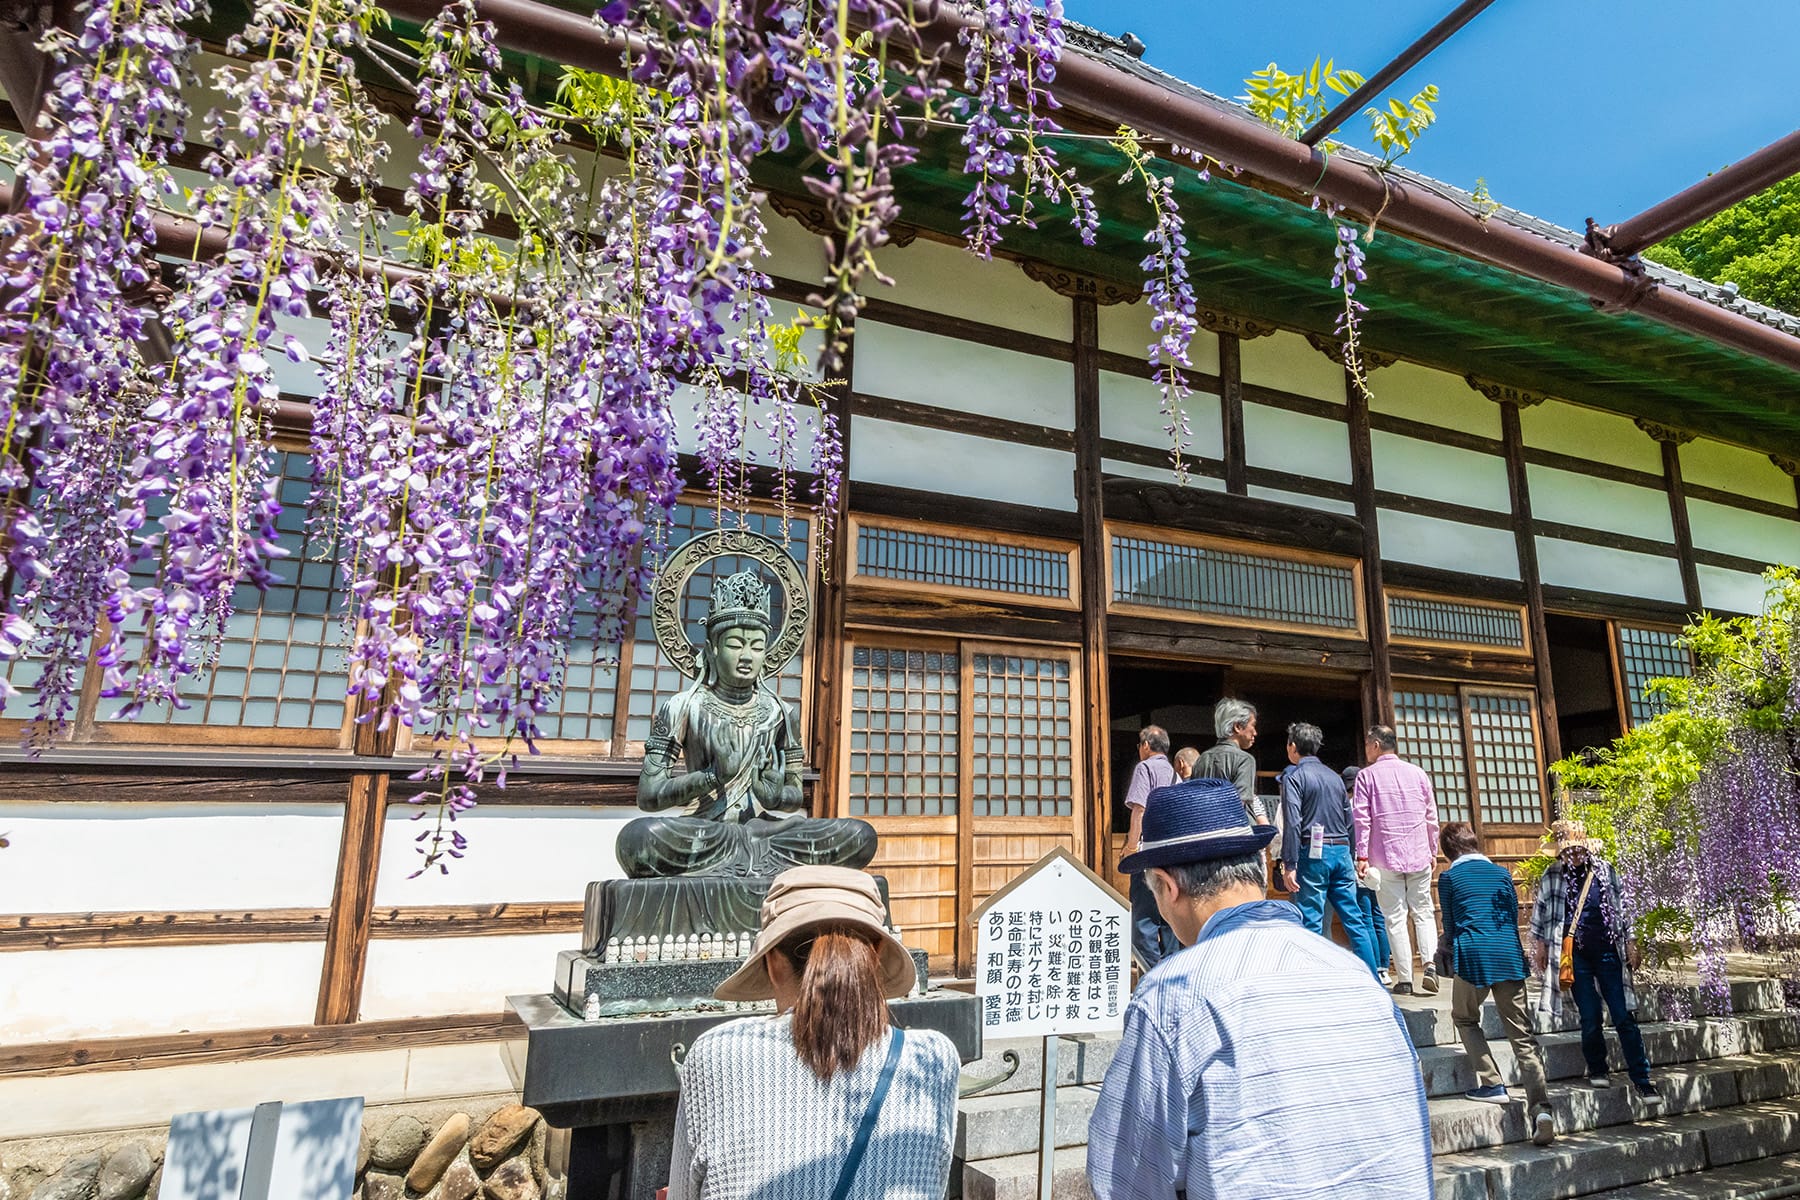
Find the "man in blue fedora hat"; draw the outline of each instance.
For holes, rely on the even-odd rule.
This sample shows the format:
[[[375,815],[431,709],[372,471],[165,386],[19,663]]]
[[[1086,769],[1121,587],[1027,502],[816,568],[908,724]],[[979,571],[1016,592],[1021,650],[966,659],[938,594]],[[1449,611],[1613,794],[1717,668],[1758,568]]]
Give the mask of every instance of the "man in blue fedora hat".
[[[1235,785],[1203,779],[1159,790],[1149,797],[1137,850],[1118,864],[1124,872],[1143,872],[1159,909],[1185,950],[1164,960],[1140,981],[1090,1125],[1087,1175],[1096,1200],[1160,1200],[1289,1195],[1316,1198],[1417,1200],[1432,1193],[1430,1131],[1422,1078],[1403,1019],[1386,992],[1359,958],[1305,928],[1294,904],[1267,899],[1263,855],[1275,828],[1251,825]]]

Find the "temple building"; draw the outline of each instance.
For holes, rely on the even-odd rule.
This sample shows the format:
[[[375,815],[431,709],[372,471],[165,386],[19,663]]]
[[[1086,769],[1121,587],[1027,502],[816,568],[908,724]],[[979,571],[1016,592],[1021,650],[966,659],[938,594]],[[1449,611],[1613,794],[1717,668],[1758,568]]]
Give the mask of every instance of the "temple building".
[[[1178,482],[1145,350],[1153,339],[1139,270],[1148,210],[1141,192],[1101,190],[1101,237],[1086,248],[1060,220],[1011,231],[992,262],[961,249],[954,136],[899,177],[905,225],[878,257],[895,286],[871,288],[838,400],[849,462],[834,538],[766,485],[746,515],[721,510],[696,482],[667,531],[670,548],[724,520],[782,538],[814,584],[817,634],[777,680],[799,709],[810,811],[870,821],[900,927],[948,975],[973,955],[972,908],[1055,846],[1110,874],[1127,826],[1120,802],[1142,724],[1161,723],[1180,745],[1211,745],[1211,705],[1229,695],[1258,706],[1261,789],[1272,793],[1289,721],[1318,723],[1330,765],[1358,762],[1367,723],[1393,722],[1404,754],[1432,773],[1444,819],[1469,819],[1500,861],[1532,853],[1554,806],[1550,762],[1612,738],[1655,712],[1645,681],[1689,670],[1675,635],[1692,612],[1758,612],[1764,567],[1800,557],[1800,321],[1645,262],[1629,271],[1580,254],[1581,237],[1504,208],[1434,237],[1428,206],[1480,207],[1456,189],[1393,170],[1397,199],[1371,242],[1362,347],[1368,395],[1348,376],[1335,332],[1334,225],[1244,148],[1281,140],[1236,107],[1148,69],[1111,40],[1088,34],[1069,56],[1232,140],[1199,147],[1243,168],[1179,178],[1202,326],[1192,345],[1191,448]],[[541,748],[458,822],[471,847],[446,875],[418,875],[411,776],[430,754],[427,731],[376,732],[346,705],[340,571],[304,519],[310,470],[299,420],[283,441],[285,581],[232,619],[217,665],[192,684],[189,709],[115,722],[92,670],[74,735],[34,760],[5,749],[0,793],[0,1105],[49,1129],[74,1129],[109,1069],[225,1070],[243,1060],[305,1066],[327,1051],[346,1090],[397,1100],[507,1088],[495,1054],[507,994],[548,990],[555,954],[578,938],[585,885],[619,873],[613,843],[630,818],[653,714],[683,683],[642,617],[621,648],[576,643]],[[766,185],[777,296],[798,305],[817,286],[820,215],[778,163]],[[120,1118],[167,1119],[153,1076],[133,1075]],[[1068,155],[1088,175],[1117,178],[1115,151],[1094,139]],[[1567,258],[1617,291],[1585,290],[1530,263]],[[303,415],[316,382],[307,367],[282,365],[289,407]],[[1118,115],[1069,107],[1069,127],[1110,129]],[[1333,156],[1334,179],[1368,165],[1347,149]]]

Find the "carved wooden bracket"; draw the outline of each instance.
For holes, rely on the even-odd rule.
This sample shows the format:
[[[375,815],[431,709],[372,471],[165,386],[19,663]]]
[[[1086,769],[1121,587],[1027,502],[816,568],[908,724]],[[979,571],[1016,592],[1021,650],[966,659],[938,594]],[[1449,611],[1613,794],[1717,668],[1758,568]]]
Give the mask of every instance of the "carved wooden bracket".
[[[1693,441],[1696,435],[1690,432],[1642,418],[1637,418],[1634,424],[1658,443],[1665,442],[1681,445]]]
[[[767,197],[770,208],[778,214],[796,221],[809,231],[821,237],[835,238],[838,233],[823,205],[811,200],[770,192]],[[897,247],[905,247],[915,240],[918,232],[915,226],[895,223],[887,231],[889,243]]]
[[[1797,458],[1775,454],[1770,454],[1768,459],[1779,469],[1790,476],[1800,479],[1800,458]]]
[[[1547,398],[1544,394],[1534,392],[1468,374],[1464,380],[1475,390],[1496,403],[1510,403],[1520,408],[1530,407],[1541,403]]]
[[[1089,298],[1102,306],[1131,302],[1143,296],[1141,285],[1128,285],[1075,272],[1036,260],[1022,259],[1017,263],[1029,278],[1046,286],[1060,295],[1072,298]]]
[[[1315,350],[1337,362],[1343,362],[1343,342],[1331,336],[1317,333],[1305,333],[1306,340]],[[1375,351],[1361,346],[1358,353],[1365,370],[1374,370],[1394,365],[1398,360],[1397,356]]]
[[[1246,340],[1270,335],[1277,331],[1278,327],[1266,321],[1214,308],[1201,307],[1196,313],[1196,320],[1200,327],[1215,334],[1229,333]]]

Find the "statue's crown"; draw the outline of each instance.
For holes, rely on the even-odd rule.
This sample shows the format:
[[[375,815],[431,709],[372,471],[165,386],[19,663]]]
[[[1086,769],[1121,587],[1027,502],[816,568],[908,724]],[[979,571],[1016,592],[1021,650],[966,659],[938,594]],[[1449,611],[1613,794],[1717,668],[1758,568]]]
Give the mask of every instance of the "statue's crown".
[[[727,623],[753,623],[767,630],[770,623],[770,589],[754,571],[743,571],[720,580],[713,588],[707,624],[709,632]]]

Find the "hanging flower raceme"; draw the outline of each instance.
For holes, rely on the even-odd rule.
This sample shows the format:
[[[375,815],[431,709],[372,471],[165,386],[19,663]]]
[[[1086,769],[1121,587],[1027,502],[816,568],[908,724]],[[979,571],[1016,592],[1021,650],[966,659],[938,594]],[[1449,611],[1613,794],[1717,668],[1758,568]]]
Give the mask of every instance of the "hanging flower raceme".
[[[1334,225],[1336,237],[1333,269],[1330,280],[1331,287],[1341,294],[1343,305],[1336,318],[1335,328],[1341,343],[1344,364],[1355,386],[1367,397],[1368,392],[1366,367],[1362,360],[1360,344],[1362,315],[1368,311],[1367,305],[1355,298],[1356,287],[1367,280],[1366,257],[1357,230],[1347,222],[1335,221]]]

